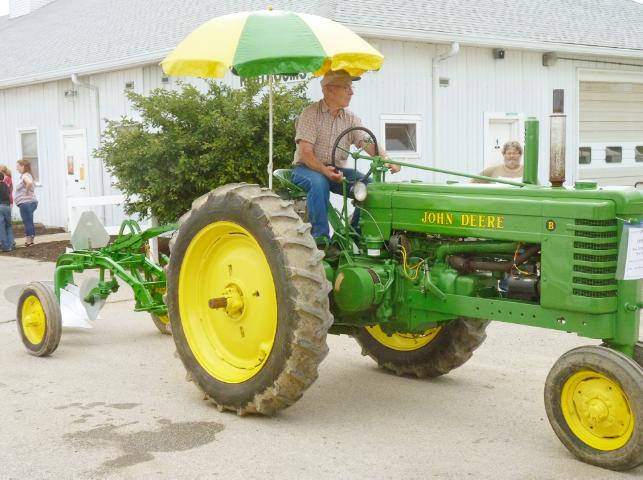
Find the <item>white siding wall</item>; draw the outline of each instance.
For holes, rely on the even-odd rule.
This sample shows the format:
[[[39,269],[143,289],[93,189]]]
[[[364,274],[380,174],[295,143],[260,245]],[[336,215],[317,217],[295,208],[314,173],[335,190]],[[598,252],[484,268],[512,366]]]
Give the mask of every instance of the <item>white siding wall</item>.
[[[49,3],[54,0],[9,0],[10,10],[10,16],[13,18],[27,14]]]
[[[358,83],[351,107],[380,139],[380,116],[384,114],[419,114],[422,118],[421,140],[423,153],[420,163],[441,168],[477,173],[483,169],[484,112],[517,112],[540,119],[540,180],[546,184],[548,175],[549,125],[553,89],[564,89],[567,118],[567,178],[572,181],[576,176],[578,135],[578,69],[626,70],[643,72],[643,68],[577,60],[560,60],[552,67],[542,67],[542,53],[506,49],[505,60],[494,60],[490,48],[462,47],[457,55],[440,64],[439,76],[449,78],[450,86],[439,89],[439,110],[437,119],[439,142],[438,159],[432,159],[432,58],[446,50],[448,46],[398,41],[370,40],[384,55],[386,60],[381,72],[368,74]],[[41,201],[35,220],[51,225],[65,225],[65,167],[60,153],[61,131],[65,129],[86,129],[89,153],[98,146],[97,121],[94,91],[73,85],[69,79],[40,85],[0,90],[0,161],[13,166],[19,154],[17,129],[35,127],[39,134],[42,184],[37,193]],[[135,92],[144,93],[161,86],[162,73],[159,66],[154,65],[95,75],[80,79],[100,88],[100,124],[104,128],[104,119],[114,119],[135,114],[123,94],[126,82],[133,81]],[[91,196],[114,193],[109,176],[102,173],[101,163],[90,156],[89,175]],[[417,178],[442,181],[446,176],[407,171],[397,178]],[[321,93],[317,81],[311,81],[310,98],[318,99]],[[73,88],[79,91],[77,96],[65,99],[64,92]],[[107,211],[110,220],[119,221],[118,211]],[[176,88],[176,79],[171,79],[166,88]],[[228,76],[226,82],[238,85],[238,80]]]

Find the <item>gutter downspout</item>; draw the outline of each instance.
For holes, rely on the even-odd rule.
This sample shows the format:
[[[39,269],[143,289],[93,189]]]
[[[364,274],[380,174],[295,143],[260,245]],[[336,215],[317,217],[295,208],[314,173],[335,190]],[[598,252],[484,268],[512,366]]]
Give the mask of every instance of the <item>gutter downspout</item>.
[[[437,126],[439,86],[439,63],[455,55],[459,52],[459,42],[452,42],[449,51],[435,57],[432,62],[432,86],[433,88],[432,95],[432,161],[434,166],[437,165],[438,147],[438,133]]]
[[[101,147],[100,146],[102,137],[101,133],[100,109],[99,88],[94,85],[80,81],[77,74],[73,73],[71,76],[71,80],[73,85],[86,88],[94,92],[95,103],[96,111],[96,131],[98,144],[97,148]],[[101,169],[100,192],[101,196],[105,195],[104,173]]]

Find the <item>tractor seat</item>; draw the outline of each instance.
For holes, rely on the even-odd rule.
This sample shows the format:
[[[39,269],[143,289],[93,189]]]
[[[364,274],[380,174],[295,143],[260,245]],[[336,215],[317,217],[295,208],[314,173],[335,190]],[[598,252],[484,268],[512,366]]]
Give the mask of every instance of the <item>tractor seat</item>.
[[[292,181],[292,169],[278,169],[273,172],[273,176],[277,179],[281,186],[287,191],[291,199],[305,198],[307,193]]]

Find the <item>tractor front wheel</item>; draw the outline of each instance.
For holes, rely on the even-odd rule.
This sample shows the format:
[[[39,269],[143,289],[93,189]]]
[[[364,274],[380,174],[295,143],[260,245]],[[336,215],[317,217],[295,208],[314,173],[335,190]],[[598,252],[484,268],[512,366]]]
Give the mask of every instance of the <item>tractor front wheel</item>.
[[[643,463],[643,368],[634,361],[621,353],[602,346],[585,346],[571,350],[560,357],[553,366],[547,378],[544,391],[546,412],[553,429],[561,441],[576,457],[585,462],[612,470],[627,470]]]
[[[380,367],[399,375],[415,376],[420,378],[429,377],[435,377],[445,374],[462,365],[471,358],[473,351],[481,345],[486,337],[485,329],[489,322],[472,319],[461,318],[435,328],[430,329],[420,335],[415,334],[397,333],[388,336],[379,326],[361,328],[355,338],[362,348],[362,354],[367,355],[374,359]]]
[[[328,293],[330,289],[321,260],[324,254],[319,252],[310,233],[310,225],[304,224],[294,211],[291,202],[283,200],[271,191],[255,185],[234,184],[221,187],[195,200],[190,211],[181,218],[178,234],[173,241],[167,279],[168,283],[167,302],[174,341],[189,376],[221,410],[231,410],[240,414],[257,413],[269,415],[296,402],[317,377],[318,365],[327,354],[326,335],[332,319],[329,309]]]
[[[61,313],[59,303],[51,286],[40,282],[32,282],[23,288],[17,304],[17,325],[23,343],[30,354],[37,356],[47,356],[53,353],[59,345],[62,329]]]

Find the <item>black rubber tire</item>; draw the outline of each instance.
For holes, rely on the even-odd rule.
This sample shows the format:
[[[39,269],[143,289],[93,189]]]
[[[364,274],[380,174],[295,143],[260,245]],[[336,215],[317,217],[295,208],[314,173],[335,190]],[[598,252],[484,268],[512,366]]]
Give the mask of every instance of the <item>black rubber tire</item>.
[[[638,363],[642,368],[643,366],[643,342],[639,341],[635,344],[634,349],[633,358],[637,364]],[[610,346],[605,343],[601,343],[601,346],[603,347],[610,348],[608,347]]]
[[[361,328],[355,338],[362,348],[362,355],[367,355],[374,359],[381,368],[401,376],[415,376],[419,378],[434,377],[446,374],[452,370],[462,365],[472,357],[473,351],[481,345],[486,338],[486,328],[489,322],[473,319],[461,318],[444,325],[431,342],[416,350],[408,351],[399,351],[385,346],[372,336],[366,328]]]
[[[167,321],[163,322],[160,317],[152,313],[150,315],[154,324],[159,331],[161,333],[165,335],[172,335],[171,322]]]
[[[60,307],[52,287],[48,284],[37,282],[32,282],[25,286],[22,291],[18,300],[16,313],[17,325],[21,339],[27,350],[32,355],[41,357],[51,355],[57,348],[61,339],[62,329],[62,323]],[[42,341],[37,344],[32,343],[26,336],[24,329],[22,314],[24,302],[31,296],[35,296],[39,301],[42,307],[45,318],[45,329]]]
[[[188,380],[193,380],[220,410],[231,410],[240,415],[255,413],[270,415],[293,404],[318,377],[318,366],[327,354],[326,335],[332,321],[328,297],[331,286],[326,279],[322,262],[323,253],[318,251],[310,232],[310,224],[304,224],[293,209],[292,202],[284,200],[270,190],[247,184],[229,184],[221,187],[195,200],[190,211],[181,218],[178,234],[170,244],[171,252],[168,274],[167,304],[177,351],[188,373]],[[179,277],[186,250],[197,233],[206,227],[218,221],[234,222],[248,231],[260,246],[268,262],[276,290],[277,324],[273,347],[264,365],[256,375],[240,383],[226,383],[210,375],[200,364],[191,350],[184,333],[179,306]]]
[[[545,407],[549,421],[555,433],[568,450],[581,460],[587,463],[611,470],[630,470],[643,462],[643,368],[633,360],[617,351],[601,346],[584,346],[573,349],[564,354],[556,361],[547,378],[544,391]],[[578,371],[598,372],[618,384],[627,397],[634,417],[634,424],[631,436],[626,444],[616,450],[601,450],[593,448],[577,436],[571,429],[562,412],[561,402],[563,388],[570,377]]]
[[[635,344],[633,359],[641,366],[642,368],[643,366],[643,342],[639,341]]]

